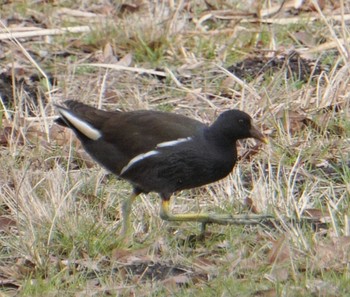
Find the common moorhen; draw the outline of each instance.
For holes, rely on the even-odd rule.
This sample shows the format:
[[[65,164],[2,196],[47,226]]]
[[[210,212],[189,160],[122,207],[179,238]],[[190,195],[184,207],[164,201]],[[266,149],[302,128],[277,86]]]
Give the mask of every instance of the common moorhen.
[[[103,111],[76,101],[70,100],[64,102],[66,107],[56,106],[60,115],[56,122],[61,125],[71,128],[80,140],[86,151],[99,163],[109,171],[130,182],[133,187],[133,194],[122,204],[123,222],[122,234],[127,232],[132,203],[140,193],[158,192],[161,198],[161,204],[160,215],[162,219],[170,221],[196,221],[204,223],[233,224],[251,221],[255,223],[267,217],[252,215],[238,216],[201,213],[179,214],[174,215],[169,212],[169,201],[172,194],[180,190],[198,187],[214,182],[223,178],[231,172],[237,160],[237,154],[236,143],[238,139],[255,138],[265,143],[267,139],[252,123],[251,117],[243,111],[235,110],[228,110],[222,113],[212,125],[208,126],[196,120],[178,114],[156,111],[142,110],[126,112],[116,111]]]

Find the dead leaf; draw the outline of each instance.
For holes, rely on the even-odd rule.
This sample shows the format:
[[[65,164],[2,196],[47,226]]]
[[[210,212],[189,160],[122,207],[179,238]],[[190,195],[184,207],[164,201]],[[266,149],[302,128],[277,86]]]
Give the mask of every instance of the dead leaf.
[[[318,209],[310,208],[304,210],[303,215],[319,221],[323,223],[330,222],[331,218],[330,214],[328,210],[324,210]]]
[[[175,275],[163,280],[162,283],[163,285],[169,289],[176,289],[177,286],[183,286],[190,283],[190,278],[188,275],[184,274],[179,274],[181,275]]]
[[[204,1],[206,5],[208,10],[217,10],[217,7],[213,4],[212,4],[208,2],[210,1],[206,0]]]
[[[327,297],[335,297],[340,296],[339,293],[339,288],[336,287],[331,283],[324,280],[317,279],[315,280],[308,280],[306,284],[307,289],[314,295],[312,296]]]
[[[302,31],[297,31],[299,32],[295,32],[293,35],[296,40],[310,48],[313,48],[317,43],[315,39],[314,34],[313,36],[310,32]]]
[[[128,255],[132,254],[132,250],[126,249],[122,249],[118,248],[113,250],[111,256],[111,260],[119,260],[124,258],[125,257],[130,256]]]
[[[290,259],[290,252],[288,238],[287,240],[286,236],[282,236],[277,240],[272,242],[273,244],[272,248],[271,249],[268,254],[268,261],[270,264],[283,263]]]
[[[123,3],[120,7],[120,13],[123,15],[137,12],[141,7],[141,5],[139,4],[133,4],[127,3]]]
[[[17,222],[14,220],[6,216],[0,216],[0,231],[9,231],[10,228],[13,227],[17,226]]]
[[[121,98],[120,93],[116,92],[118,91],[112,90],[107,89],[104,94],[104,99],[106,103],[117,103],[120,99]]]
[[[241,260],[240,259],[239,265],[239,269],[242,271],[254,271],[263,264],[261,263],[263,262],[256,260],[258,259],[245,258]]]
[[[151,258],[148,254],[148,248],[144,248],[136,250],[130,250],[117,248],[112,251],[111,256],[111,260],[115,260],[121,263],[129,265],[134,263],[137,262],[148,262],[155,259],[151,259]]]
[[[350,261],[350,236],[344,236],[340,237],[333,237],[330,242],[323,243],[325,242],[318,243],[315,247],[315,258],[316,256],[315,266],[320,269],[332,270],[336,270],[341,271],[348,268],[346,267]]]
[[[300,10],[305,11],[318,11],[317,7],[318,8],[321,10],[323,10],[325,6],[325,0],[305,0],[300,7],[298,7]]]
[[[193,268],[198,272],[204,273],[207,275],[211,275],[216,273],[217,272],[217,268],[221,263],[217,258],[213,257],[209,257],[206,255],[204,256],[200,256],[193,260]],[[205,238],[210,238],[208,237],[207,237]]]
[[[116,63],[117,65],[126,66],[130,66],[132,62],[133,55],[130,53],[127,54],[123,57]]]
[[[293,135],[298,132],[299,132],[306,127],[309,127],[314,130],[318,133],[324,133],[328,122],[331,116],[330,114],[325,115],[316,117],[315,120],[311,119],[306,115],[302,113],[297,111],[292,111],[284,110],[277,114],[278,118],[283,121],[284,129],[288,132]],[[340,132],[345,130],[338,127],[336,130],[340,133]],[[326,128],[328,132],[333,132],[330,128]],[[317,123],[323,123],[321,125]]]
[[[15,289],[19,288],[21,286],[19,282],[21,281],[9,278],[3,277],[1,275],[0,280],[0,285],[2,289],[2,290],[11,289],[9,288]],[[9,295],[5,295],[8,296],[16,296],[17,294]],[[5,296],[4,294],[3,296]]]
[[[72,137],[72,134],[70,130],[64,127],[63,127],[56,124],[50,128],[49,133],[50,140],[56,145],[59,146],[67,145]]]
[[[40,123],[36,125],[31,124],[31,126],[26,129],[25,136],[26,140],[33,144],[37,144],[35,145],[42,144],[40,145],[46,144],[47,146],[47,136],[45,132],[43,132],[43,128],[41,123]]]
[[[248,196],[245,200],[245,205],[247,205],[250,211],[255,214],[259,214],[260,212],[257,206],[255,205],[253,200],[249,197]]]
[[[23,145],[24,143],[24,139],[21,133],[19,133],[15,126],[16,125],[13,121],[5,119],[2,119],[0,130],[0,145],[3,146],[7,146],[11,144],[11,143],[15,143],[18,145]]]
[[[102,4],[90,5],[89,10],[95,13],[102,15],[113,15],[115,11],[115,5],[110,4],[106,3]]]
[[[289,279],[289,269],[286,267],[279,265],[273,267],[271,272],[269,274],[265,274],[268,279],[275,281],[273,282],[281,282],[285,281]]]
[[[293,135],[299,132],[305,128],[306,127],[305,122],[307,118],[307,116],[297,111],[285,110],[281,110],[281,111],[277,113],[277,118],[281,120],[285,131],[290,134]]]
[[[21,275],[27,275],[25,276],[33,275],[33,272],[34,274],[36,268],[36,264],[30,260],[28,259],[23,258],[19,258],[16,263],[15,266],[18,274],[19,273]]]
[[[114,53],[114,51],[110,43],[108,41],[104,47],[103,51],[103,55],[102,62],[105,63],[110,64],[114,64],[118,62],[118,60]]]
[[[59,263],[66,267],[70,268],[73,266],[78,271],[82,271],[87,269],[90,270],[98,272],[100,269],[99,264],[101,260],[97,261],[96,261],[89,259],[77,259],[73,260],[63,260]]]

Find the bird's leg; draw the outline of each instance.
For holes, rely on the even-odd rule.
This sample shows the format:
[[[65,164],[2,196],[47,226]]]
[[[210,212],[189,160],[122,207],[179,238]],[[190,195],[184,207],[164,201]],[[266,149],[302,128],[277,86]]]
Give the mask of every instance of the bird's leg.
[[[260,224],[264,220],[274,218],[270,215],[261,215],[251,214],[239,215],[221,214],[199,213],[177,214],[175,215],[170,213],[169,208],[169,199],[161,199],[160,217],[164,220],[171,221],[185,221],[202,222],[202,232],[204,232],[206,224],[212,223],[224,225],[233,224]]]
[[[125,237],[126,236],[128,231],[130,228],[130,215],[132,207],[132,203],[134,202],[136,198],[140,193],[141,192],[137,189],[134,189],[132,193],[128,198],[123,201],[122,206],[122,220],[123,218],[122,225],[122,229],[121,233],[122,237]]]

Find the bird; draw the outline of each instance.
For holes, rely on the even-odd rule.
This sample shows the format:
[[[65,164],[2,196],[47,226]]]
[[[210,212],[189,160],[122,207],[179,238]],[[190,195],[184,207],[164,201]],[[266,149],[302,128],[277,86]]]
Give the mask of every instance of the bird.
[[[59,125],[70,128],[75,134],[88,154],[103,167],[120,178],[129,182],[133,189],[130,197],[123,202],[121,207],[123,220],[121,233],[124,237],[130,228],[130,215],[133,202],[139,194],[154,192],[158,193],[161,199],[160,216],[163,220],[172,221],[193,221],[202,223],[202,231],[208,223],[215,223],[223,225],[259,221],[268,217],[263,215],[242,215],[201,213],[171,214],[169,206],[170,197],[175,193],[182,190],[195,188],[209,184],[224,178],[233,170],[237,160],[237,149],[236,144],[239,139],[254,138],[263,143],[268,143],[267,137],[254,126],[252,118],[245,112],[235,109],[227,110],[220,114],[210,126],[186,116],[174,113],[150,110],[120,111],[105,111],[80,102],[75,100],[66,100],[63,105],[56,105],[59,116],[55,121]]]

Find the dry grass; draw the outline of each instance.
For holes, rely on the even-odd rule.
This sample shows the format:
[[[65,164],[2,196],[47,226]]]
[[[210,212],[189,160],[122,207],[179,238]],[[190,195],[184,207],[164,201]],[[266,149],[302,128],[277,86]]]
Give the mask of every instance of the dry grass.
[[[1,44],[0,60],[4,69],[17,83],[8,86],[11,102],[1,93],[0,152],[0,216],[1,246],[0,279],[4,296],[126,296],[198,295],[203,296],[346,296],[349,291],[349,141],[349,48],[340,41],[348,39],[347,22],[349,3],[341,1],[338,9],[329,0],[326,7],[317,11],[298,11],[301,23],[288,25],[288,8],[271,18],[275,21],[267,25],[248,14],[237,18],[234,2],[221,1],[209,8],[201,1],[167,1],[152,3],[142,1],[114,6],[107,1],[103,4],[84,1],[59,5],[24,1],[4,4],[3,11],[17,21],[17,26],[34,26],[29,16],[33,16],[49,29],[79,26],[90,26],[91,31],[86,33],[4,40]],[[198,224],[163,222],[159,217],[159,198],[153,194],[141,197],[134,205],[132,214],[134,234],[130,249],[123,248],[118,236],[120,228],[120,203],[130,192],[130,186],[110,175],[91,161],[71,134],[56,127],[53,122],[55,112],[52,104],[61,102],[69,97],[106,109],[153,109],[181,113],[209,123],[223,110],[237,108],[247,111],[270,138],[270,144],[263,147],[248,160],[242,159],[229,177],[205,188],[182,192],[174,197],[173,211],[179,213],[202,210],[236,213],[249,213],[247,202],[258,212],[274,214],[275,223],[261,226],[209,226],[205,242],[193,242],[193,234],[199,234]],[[326,66],[313,77],[302,80],[290,76],[290,64],[256,76],[243,77],[226,69],[246,57],[273,57],[276,50],[281,57],[292,47],[316,64]],[[315,43],[306,47],[295,30],[306,34]],[[239,144],[240,156],[254,145],[253,140]],[[99,64],[133,67],[124,71],[93,65]],[[165,72],[167,78],[141,73],[145,70]],[[34,83],[29,81],[33,73],[45,78]],[[0,17],[9,23],[3,25],[5,31],[11,28],[10,17]],[[323,43],[332,44],[332,49],[319,51]],[[337,13],[339,22],[323,16]],[[50,73],[58,82],[50,86]]]

